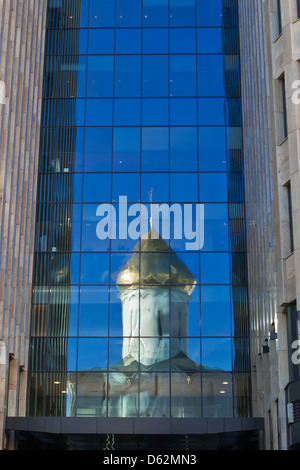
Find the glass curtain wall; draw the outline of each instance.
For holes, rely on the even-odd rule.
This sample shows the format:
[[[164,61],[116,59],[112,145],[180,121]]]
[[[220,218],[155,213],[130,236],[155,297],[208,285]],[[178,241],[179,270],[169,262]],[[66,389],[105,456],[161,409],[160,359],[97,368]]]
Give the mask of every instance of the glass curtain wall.
[[[250,417],[250,376],[243,176],[237,0],[49,0],[45,65],[32,314],[28,416],[143,417]],[[188,235],[186,227],[196,227],[196,207],[204,207],[204,244],[187,249]],[[177,209],[182,225],[171,211],[151,219],[151,204]],[[113,215],[107,225],[107,236],[98,236],[103,206]],[[152,227],[161,237],[152,240],[148,233]],[[169,238],[162,233],[163,222],[169,224]],[[131,222],[136,229],[130,237],[128,228]],[[175,233],[181,226],[182,237]]]

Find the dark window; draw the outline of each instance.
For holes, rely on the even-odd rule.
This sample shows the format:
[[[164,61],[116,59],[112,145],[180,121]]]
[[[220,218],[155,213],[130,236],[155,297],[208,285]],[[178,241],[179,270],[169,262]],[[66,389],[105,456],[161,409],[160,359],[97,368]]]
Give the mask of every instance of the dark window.
[[[294,250],[294,244],[293,225],[293,221],[292,202],[292,198],[291,187],[290,182],[286,187],[287,194],[288,210],[288,218],[289,238],[289,250],[291,254]]]
[[[281,4],[281,0],[277,0],[277,12],[278,30],[278,35],[282,34],[282,13]]]

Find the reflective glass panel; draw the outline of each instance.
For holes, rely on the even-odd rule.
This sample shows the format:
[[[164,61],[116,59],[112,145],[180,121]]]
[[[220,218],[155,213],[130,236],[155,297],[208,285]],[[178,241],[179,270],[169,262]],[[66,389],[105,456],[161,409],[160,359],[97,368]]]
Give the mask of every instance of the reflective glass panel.
[[[89,33],[88,54],[113,54],[115,49],[114,47],[115,43],[115,34],[113,29],[89,29]]]
[[[106,173],[86,173],[84,176],[84,185],[83,198],[84,202],[98,202],[96,203],[110,202],[111,198],[111,182]]]
[[[107,212],[101,211],[100,216],[98,213],[99,204],[84,204],[82,212],[82,251],[91,251],[95,252],[100,251],[108,251],[110,248],[110,240],[109,238],[112,232],[111,221],[106,224],[104,223],[103,232],[104,230],[108,237],[103,239],[98,236],[97,232],[100,221],[107,217]]]
[[[170,26],[195,26],[195,0],[170,0]]]
[[[79,288],[76,286],[52,286],[50,289],[48,316],[47,314],[48,321],[47,336],[76,336],[78,333],[78,314],[79,292]]]
[[[195,56],[183,55],[175,55],[170,57],[170,90],[171,96],[196,96],[196,60]],[[187,100],[182,101],[187,108],[188,111],[188,106],[192,106],[192,102]],[[179,101],[174,101],[173,99],[174,106],[179,104]],[[181,112],[185,112],[184,108]]]
[[[165,171],[169,170],[169,128],[158,128],[160,127],[152,128],[142,128],[142,171]]]
[[[192,98],[179,98],[175,99],[170,99],[170,124],[173,125],[192,125],[192,126],[197,124],[197,100]]]
[[[162,98],[149,98],[142,100],[142,124],[145,126],[160,126],[158,125],[164,126],[169,124],[169,100]]]
[[[169,9],[168,0],[143,0],[143,26],[146,27],[160,26],[160,27],[164,26],[168,26],[169,22]]]
[[[126,97],[137,97],[141,95],[141,57],[137,55],[127,55],[125,56],[121,55],[115,57],[115,96]]]
[[[196,30],[192,28],[170,28],[170,50],[171,54],[174,53],[196,53]]]
[[[231,336],[231,290],[229,286],[203,286],[201,289],[201,303],[202,325],[202,336]]]
[[[81,372],[77,374],[77,398],[73,406],[76,404],[76,413],[77,417],[107,417],[106,407],[107,387],[107,375],[104,373],[91,371],[93,372]]]
[[[199,186],[200,202],[225,202],[228,200],[227,173],[199,173]]]
[[[105,253],[83,253],[81,256],[81,283],[89,285],[103,284],[107,284],[109,281],[109,255]]]
[[[171,373],[171,399],[172,409],[171,414],[173,418],[190,418],[201,417],[201,378],[200,374],[176,373]]]
[[[170,157],[171,171],[197,171],[198,165],[198,161],[197,154],[198,156],[197,146],[198,142],[197,137],[197,127],[176,127],[170,129],[170,144],[171,150]]]
[[[112,126],[113,116],[113,99],[88,99],[86,103],[87,103],[86,108],[86,126]]]
[[[98,127],[94,128],[85,128],[85,149],[84,170],[85,172],[102,171],[110,171],[112,164],[111,162],[112,158],[112,128],[106,127]]]
[[[108,340],[103,338],[80,338],[78,342],[78,371],[99,371],[107,368],[108,358]]]
[[[216,372],[212,373],[203,374],[202,390],[203,392],[203,416],[207,418],[220,418],[233,417],[233,393],[232,378],[231,374],[226,374]]]
[[[127,197],[127,201],[131,203],[140,201],[140,175],[137,173],[117,173],[113,175],[113,179],[112,198],[114,202],[118,202],[120,197],[125,196]]]
[[[192,173],[191,174],[187,173],[175,173],[170,175],[171,181],[171,202],[194,202],[198,200],[198,186],[197,175]]]
[[[139,128],[123,128],[114,128],[113,145],[113,166],[114,170],[119,171],[135,171],[139,170],[140,166],[140,146],[141,132]]]
[[[208,371],[216,368],[222,371],[232,371],[232,343],[231,338],[202,338],[201,342],[202,344],[202,364],[204,368]]]
[[[114,125],[119,126],[136,126],[140,125],[141,121],[141,103],[140,99],[120,98],[122,99],[115,99],[114,104]]]
[[[230,278],[229,271],[230,267],[229,256],[227,253],[200,253],[201,279],[202,284],[230,284]]]
[[[115,1],[108,2],[105,0],[90,0],[90,12],[89,25],[92,27],[98,27],[96,28],[105,27],[111,27],[115,26]]]
[[[136,27],[141,26],[142,20],[142,4],[141,0],[116,0],[116,7],[117,8],[116,15],[116,22],[117,26],[122,27]]]
[[[101,286],[93,287],[85,286],[80,289],[80,306],[79,329],[79,336],[108,336],[108,309],[109,291],[108,287],[99,287]]]
[[[87,95],[90,97],[98,97],[113,96],[113,65],[114,63],[113,56],[93,56],[88,58],[88,64],[87,87]],[[102,103],[98,106],[100,107]]]
[[[147,55],[143,57],[143,97],[152,97],[169,96],[169,59],[167,55]]]
[[[116,32],[116,51],[115,49],[116,54],[136,54],[141,53],[141,29],[123,29],[117,29]]]
[[[169,173],[142,173],[141,201],[146,204],[149,200],[149,194],[152,188],[153,190],[153,202],[169,202]]]
[[[143,54],[152,54],[156,53],[163,54],[163,53],[167,54],[169,51],[169,30],[166,28],[147,28],[143,30]]]
[[[229,251],[230,247],[229,238],[229,227],[228,208],[227,204],[205,204],[204,237],[204,243],[202,251]]]

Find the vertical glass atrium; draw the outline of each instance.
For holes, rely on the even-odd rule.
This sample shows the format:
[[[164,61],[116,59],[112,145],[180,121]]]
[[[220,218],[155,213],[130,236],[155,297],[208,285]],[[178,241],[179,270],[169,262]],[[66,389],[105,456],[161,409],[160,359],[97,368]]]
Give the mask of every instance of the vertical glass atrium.
[[[28,416],[125,417],[247,417],[251,415],[249,345],[244,205],[238,26],[238,0],[48,0],[48,10],[38,194],[32,315],[30,329],[30,360]],[[204,208],[204,244],[187,249],[190,239],[184,230],[182,237],[175,236],[179,221],[172,212],[169,220],[165,212],[151,224],[151,203],[176,208],[194,228],[197,221],[194,211],[197,204]],[[99,238],[100,207],[107,205],[116,216],[110,220],[110,236]],[[138,214],[141,239],[124,235],[124,229],[135,223]],[[165,237],[161,229],[165,218],[170,226],[170,237]],[[152,227],[161,237],[150,237]],[[128,213],[123,212],[126,197]]]

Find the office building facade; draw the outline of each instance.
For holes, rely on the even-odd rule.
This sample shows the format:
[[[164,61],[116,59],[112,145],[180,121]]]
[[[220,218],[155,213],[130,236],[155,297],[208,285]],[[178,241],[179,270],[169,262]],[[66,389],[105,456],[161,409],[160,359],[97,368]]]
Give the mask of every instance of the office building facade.
[[[257,382],[268,369],[260,368],[259,361],[273,360],[271,378],[279,387],[272,389],[284,429],[284,394],[277,365],[279,333],[277,320],[285,315],[278,304],[278,278],[269,267],[275,267],[278,252],[277,200],[273,195],[276,179],[273,169],[271,81],[266,80],[268,53],[266,28],[269,13],[264,2],[257,1],[255,10],[248,1],[115,0],[51,0],[43,2],[16,2],[15,9],[2,5],[2,34],[8,45],[17,24],[25,34],[13,40],[27,49],[35,85],[28,109],[20,91],[9,74],[20,79],[28,68],[20,58],[18,70],[10,47],[1,51],[4,66],[1,72],[5,98],[0,110],[4,126],[1,131],[4,164],[14,169],[15,181],[5,171],[2,235],[2,281],[4,297],[1,367],[3,447],[15,449],[151,449],[257,448],[265,445],[262,438],[269,411],[261,400],[262,390]],[[11,113],[19,106],[28,121],[13,121]],[[26,207],[27,222],[21,225],[12,213],[22,218]],[[257,231],[262,230],[261,249],[257,251]],[[23,132],[23,140],[11,132],[15,128]],[[250,64],[257,64],[255,81]],[[22,155],[24,160],[18,164],[14,154]],[[26,184],[22,193],[22,170]],[[29,28],[34,17],[36,29]],[[270,356],[261,353],[267,346]],[[15,277],[8,276],[10,265]]]

